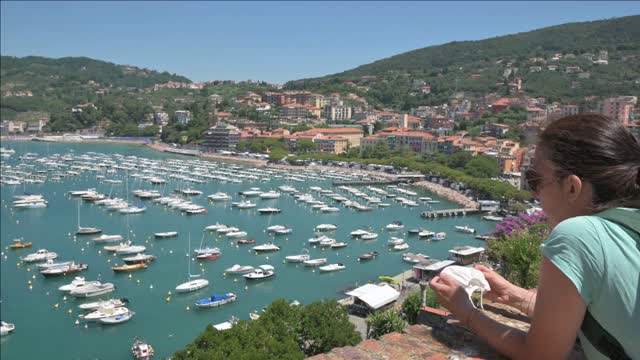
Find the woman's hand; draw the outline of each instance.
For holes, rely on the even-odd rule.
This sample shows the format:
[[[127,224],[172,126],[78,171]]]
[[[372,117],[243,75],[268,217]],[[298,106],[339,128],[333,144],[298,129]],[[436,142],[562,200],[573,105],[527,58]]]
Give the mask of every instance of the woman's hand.
[[[516,287],[496,272],[482,265],[476,265],[475,269],[481,271],[489,284],[491,291],[484,293],[484,296],[490,300],[507,305],[511,304],[517,299],[514,299],[515,291]]]
[[[445,274],[442,274],[433,278],[430,283],[430,287],[435,291],[437,297],[437,301],[451,312],[461,321],[466,324],[475,307],[471,301],[467,292],[451,277]]]

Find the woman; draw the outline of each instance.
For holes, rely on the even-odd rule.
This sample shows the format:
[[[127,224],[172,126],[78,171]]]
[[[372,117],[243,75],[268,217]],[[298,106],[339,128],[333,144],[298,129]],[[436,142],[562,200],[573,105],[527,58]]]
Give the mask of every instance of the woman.
[[[579,114],[560,119],[550,124],[542,133],[535,154],[535,161],[527,175],[527,180],[534,195],[539,199],[553,229],[549,237],[541,247],[543,256],[538,290],[525,290],[510,283],[492,270],[482,266],[476,266],[485,276],[492,289],[486,295],[489,299],[516,307],[529,316],[532,322],[529,332],[523,332],[495,322],[473,306],[466,293],[454,280],[444,275],[434,278],[430,284],[440,302],[468,327],[504,355],[517,359],[563,359],[569,355],[578,335],[588,359],[622,358],[640,359],[640,234],[631,229],[595,215],[606,209],[620,208],[636,225],[640,223],[640,144],[621,123],[598,114]],[[617,341],[622,352],[617,354],[591,343],[581,331],[585,314],[589,314]]]

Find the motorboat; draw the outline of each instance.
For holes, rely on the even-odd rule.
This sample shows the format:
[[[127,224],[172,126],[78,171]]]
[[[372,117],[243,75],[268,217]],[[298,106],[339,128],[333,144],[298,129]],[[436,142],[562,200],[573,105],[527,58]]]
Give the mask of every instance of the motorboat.
[[[103,235],[96,237],[92,238],[91,240],[95,242],[114,242],[123,240],[123,237],[120,235],[113,235],[103,234]]]
[[[206,208],[197,206],[199,207],[186,209],[185,211],[187,214],[188,215],[207,214],[208,212],[208,210]]]
[[[147,268],[148,266],[147,264],[142,262],[138,262],[138,263],[124,265],[120,265],[120,266],[116,265],[112,267],[112,270],[116,272],[126,272],[138,270]]]
[[[55,259],[58,257],[57,253],[53,252],[49,252],[48,250],[44,249],[39,249],[37,252],[30,254],[26,256],[21,259],[23,262],[31,263],[29,262],[38,262],[45,261],[51,259]]]
[[[101,318],[98,320],[100,323],[110,325],[122,323],[127,321],[131,319],[135,314],[136,313],[132,311],[128,311],[128,312],[124,314],[106,317]]]
[[[275,275],[274,268],[273,266],[269,265],[260,265],[255,269],[251,272],[243,275],[244,278],[248,280],[257,280],[269,278]]]
[[[336,240],[332,238],[326,237],[320,241],[319,244],[320,246],[325,247],[330,246],[336,243]]]
[[[303,262],[305,266],[312,267],[319,266],[326,263],[327,262],[327,258],[318,258],[314,259],[310,259],[302,261]]]
[[[197,255],[203,255],[208,254],[219,255],[221,254],[221,250],[220,249],[216,247],[210,248],[211,247],[208,247],[204,248],[194,249],[194,253]]]
[[[437,232],[432,238],[432,240],[438,241],[443,240],[445,239],[447,234],[444,232]]]
[[[156,256],[148,254],[146,254],[138,253],[137,255],[130,257],[123,258],[123,261],[127,264],[135,264],[142,263],[147,264],[155,260]]]
[[[419,254],[407,253],[405,255],[404,253],[402,258],[404,262],[406,262],[416,264],[428,259],[429,259],[429,256],[423,254]]]
[[[258,196],[263,199],[275,199],[280,197],[282,195],[278,192],[274,191],[269,191],[267,192],[262,193]]]
[[[55,263],[53,259],[48,259],[45,263],[41,263],[36,265],[36,268],[40,271],[53,268],[64,267],[69,265],[73,263],[72,261],[56,262]]]
[[[361,255],[359,256],[359,260],[369,260],[373,259],[379,255],[380,254],[376,251],[372,251]]]
[[[373,240],[377,238],[378,236],[378,234],[370,232],[367,232],[367,233],[360,236],[360,239],[365,240]]]
[[[481,217],[486,220],[491,221],[499,222],[504,220],[504,217],[493,215],[488,215]]]
[[[26,248],[32,247],[32,242],[25,242],[21,239],[14,239],[11,245],[9,245],[9,248],[13,249],[17,249]]]
[[[78,287],[70,291],[70,295],[77,297],[90,297],[97,296],[109,293],[115,290],[114,284],[110,283],[101,283],[97,281],[83,286]]]
[[[201,308],[207,308],[220,306],[235,301],[237,297],[235,293],[229,293],[222,295],[215,295],[215,294],[208,298],[196,301],[194,305]]]
[[[280,249],[279,247],[272,243],[266,243],[266,244],[255,246],[252,249],[257,252],[262,252],[279,251]]]
[[[216,260],[220,257],[220,253],[210,252],[206,252],[196,255],[196,257],[197,259],[202,260]]]
[[[231,231],[233,232],[229,232],[225,235],[228,237],[233,237],[237,238],[246,236],[248,233],[244,231]]]
[[[85,315],[79,315],[80,318],[86,321],[96,321],[102,318],[118,316],[123,315],[129,312],[128,308],[124,306],[115,307],[112,305],[106,305],[108,306],[101,307],[92,312]]]
[[[254,239],[240,239],[235,242],[238,244],[252,244],[256,243],[256,240]]]
[[[242,202],[232,203],[232,206],[234,206],[240,209],[247,209],[254,208],[257,206],[256,204],[251,202],[252,201],[240,201]]]
[[[15,325],[11,323],[3,322],[5,321],[0,321],[0,336],[3,336],[8,334],[15,330]]]
[[[78,227],[78,229],[76,232],[77,235],[89,235],[101,233],[102,231],[101,229],[93,227]]]
[[[175,291],[180,293],[196,291],[205,287],[209,285],[209,281],[205,279],[196,279],[178,285],[175,289]]]
[[[249,197],[258,196],[262,194],[262,190],[261,192],[258,188],[253,188],[250,190],[240,192],[240,195],[247,197]]]
[[[116,250],[116,254],[120,255],[129,254],[135,254],[143,252],[146,250],[146,247],[142,245],[130,245],[130,246],[122,248]]]
[[[41,274],[46,277],[59,276],[64,276],[82,271],[88,268],[88,264],[78,264],[72,263],[65,266],[60,267],[56,267],[50,268],[40,271]]]
[[[418,235],[421,238],[429,238],[435,236],[436,234],[435,232],[427,230],[423,230],[419,232]]]
[[[393,231],[400,230],[404,229],[404,225],[399,221],[394,221],[386,226],[386,229],[389,231]]]
[[[398,251],[400,251],[405,250],[409,248],[409,244],[402,242],[404,243],[398,244],[393,246],[393,250]]]
[[[364,230],[360,229],[358,229],[353,231],[349,234],[353,237],[358,237],[362,236],[366,234],[369,234],[369,231]]]
[[[475,229],[471,228],[467,225],[463,225],[465,226],[454,226],[454,228],[458,231],[467,233],[471,234],[475,233]]]
[[[418,228],[416,229],[412,229],[408,230],[408,234],[411,235],[418,235],[420,232],[426,230],[422,228]]]
[[[341,263],[337,263],[335,264],[331,264],[324,266],[319,267],[319,270],[323,272],[329,272],[342,270],[346,268],[347,267],[343,264]]]
[[[330,245],[330,247],[335,249],[336,248],[342,248],[347,246],[347,243],[343,242],[336,242]]]
[[[227,226],[223,224],[215,223],[217,224],[213,225],[206,226],[204,230],[207,231],[216,231],[221,228],[227,228]]]
[[[146,211],[146,207],[133,206],[129,206],[129,207],[121,209],[119,209],[119,212],[122,214],[134,214],[141,213]]]
[[[405,242],[405,240],[401,238],[394,237],[390,237],[392,238],[388,239],[387,244],[389,246],[393,246],[401,244]]]
[[[337,229],[337,225],[333,224],[320,224],[315,227],[315,231],[332,231]]]
[[[247,273],[254,270],[254,266],[248,266],[250,265],[244,266],[238,264],[236,264],[231,267],[226,269],[224,273],[235,274],[242,274]]]
[[[297,263],[305,261],[310,259],[310,255],[308,254],[308,250],[304,249],[303,250],[303,254],[294,255],[286,256],[285,259],[288,262],[293,263]]]
[[[274,234],[277,235],[284,235],[289,234],[293,232],[293,229],[289,228],[285,228],[283,229],[279,229],[274,231]]]
[[[340,208],[336,207],[324,206],[325,207],[321,207],[320,210],[322,212],[340,212]]]
[[[176,231],[170,231],[168,232],[162,232],[154,233],[154,237],[157,238],[169,238],[178,236],[178,232]]]
[[[61,291],[66,291],[68,292],[80,287],[85,286],[91,284],[99,284],[99,282],[95,281],[88,281],[83,277],[75,277],[73,281],[69,284],[63,285],[58,288]]]
[[[287,229],[287,226],[281,225],[274,225],[266,228],[266,231],[269,232],[275,232],[279,230],[283,230]]]
[[[214,194],[212,194],[207,196],[207,198],[213,201],[222,201],[231,200],[232,198],[231,196],[223,192],[218,192]]]
[[[131,351],[134,357],[139,360],[147,360],[151,359],[154,355],[154,351],[153,347],[149,344],[143,341],[137,337],[135,337],[134,342],[131,348]]]
[[[121,243],[117,245],[108,245],[103,247],[103,248],[105,251],[114,252],[120,249],[126,249],[130,247],[132,242],[128,241],[127,242]]]
[[[231,227],[223,226],[225,227],[220,227],[216,229],[216,232],[220,233],[225,234],[229,232],[235,231],[239,231],[240,229],[235,227]]]
[[[119,299],[115,299],[103,300],[82,304],[78,306],[81,310],[96,310],[100,308],[111,306],[112,307],[121,307],[126,305],[130,301],[124,297]]]
[[[281,209],[277,208],[268,207],[266,208],[261,208],[257,210],[260,214],[276,214],[281,212]]]
[[[321,243],[322,241],[326,241],[335,240],[324,235],[320,236],[316,236],[308,239],[308,243],[312,244]]]

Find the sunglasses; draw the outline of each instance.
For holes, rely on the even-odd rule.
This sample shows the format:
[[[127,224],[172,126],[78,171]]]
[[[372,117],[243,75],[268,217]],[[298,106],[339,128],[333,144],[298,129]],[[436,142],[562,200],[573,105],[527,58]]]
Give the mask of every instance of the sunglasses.
[[[544,177],[539,174],[535,169],[531,168],[525,171],[525,181],[526,181],[529,188],[532,192],[537,192],[539,189],[541,184]]]

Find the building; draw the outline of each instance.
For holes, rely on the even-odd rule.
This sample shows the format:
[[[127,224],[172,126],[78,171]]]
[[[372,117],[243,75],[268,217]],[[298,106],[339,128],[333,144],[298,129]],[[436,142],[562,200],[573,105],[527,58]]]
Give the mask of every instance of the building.
[[[633,96],[622,96],[620,97],[604,99],[602,113],[607,116],[611,118],[621,122],[626,126],[631,125],[631,116],[634,112],[634,108],[637,103],[637,97]]]
[[[575,115],[579,113],[579,109],[577,105],[567,104],[569,105],[562,105],[560,108],[560,116],[563,117],[568,116]]]
[[[314,107],[307,105],[293,103],[291,104],[283,105],[281,109],[280,116],[284,118],[295,119],[300,119],[312,117],[319,117],[320,110]]]
[[[202,145],[208,149],[218,151],[218,150],[235,151],[240,140],[240,132],[237,127],[227,124],[221,123],[216,126],[210,128],[203,133],[203,141]]]
[[[158,125],[165,126],[169,123],[169,117],[168,113],[164,112],[155,112],[153,116],[154,123]]]
[[[347,106],[339,105],[341,106],[328,105],[324,107],[325,117],[328,120],[333,121],[337,121],[350,120],[352,117],[352,108]]]
[[[7,129],[9,133],[24,133],[26,130],[27,123],[23,121],[9,121],[8,124]]]
[[[460,247],[455,247],[449,251],[450,259],[454,261],[459,265],[466,266],[480,261],[482,255],[485,249],[481,247],[462,246]]]
[[[388,147],[391,149],[407,148],[417,153],[427,153],[436,152],[438,148],[438,143],[435,136],[429,133],[420,131],[411,131],[406,128],[387,128],[381,132],[372,136],[366,137],[362,139],[361,146],[362,148],[375,146],[381,142],[386,142]]]
[[[347,151],[349,147],[349,140],[341,136],[325,136],[320,134],[316,136],[311,140],[318,146],[318,151],[322,153],[329,153],[336,154],[343,153]]]
[[[176,122],[180,124],[186,124],[190,121],[191,115],[190,111],[184,110],[177,110],[179,111],[175,111],[175,114]]]
[[[532,122],[542,122],[546,120],[547,119],[547,115],[546,111],[540,108],[536,107],[528,107],[527,110],[527,121]]]
[[[285,99],[284,95],[280,93],[270,92],[266,92],[262,98],[262,101],[274,105],[282,105],[285,103]]]
[[[346,293],[346,295],[353,297],[353,305],[351,305],[351,310],[356,313],[367,314],[381,309],[385,309],[393,306],[400,295],[400,292],[399,292],[387,284],[385,283],[379,285],[371,284],[366,284]]]

